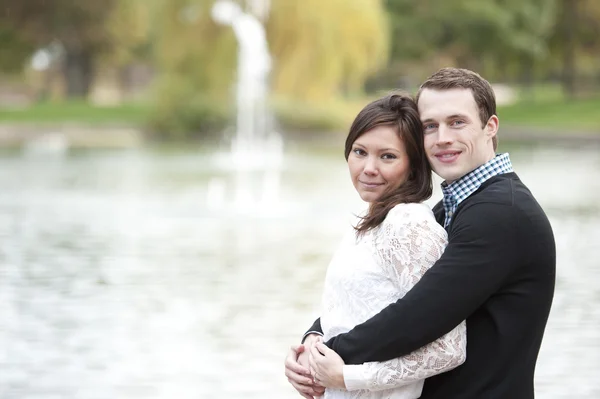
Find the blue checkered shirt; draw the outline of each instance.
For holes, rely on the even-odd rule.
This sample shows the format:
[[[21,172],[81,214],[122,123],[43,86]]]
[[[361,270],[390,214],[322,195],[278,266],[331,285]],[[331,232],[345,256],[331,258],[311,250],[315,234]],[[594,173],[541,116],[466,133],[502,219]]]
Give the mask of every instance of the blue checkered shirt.
[[[457,180],[450,184],[442,183],[443,201],[442,199],[445,212],[444,228],[449,225],[453,215],[459,204],[473,193],[486,181],[496,175],[513,172],[512,164],[507,153],[497,155],[491,160]]]

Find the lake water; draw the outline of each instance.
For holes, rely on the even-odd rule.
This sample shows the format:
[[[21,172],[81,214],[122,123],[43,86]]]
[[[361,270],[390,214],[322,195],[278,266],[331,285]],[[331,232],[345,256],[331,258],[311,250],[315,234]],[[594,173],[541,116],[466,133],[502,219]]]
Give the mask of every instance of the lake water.
[[[82,399],[299,398],[283,376],[283,361],[289,346],[297,341],[317,314],[325,269],[350,215],[362,206],[349,181],[341,150],[298,141],[287,143],[282,166],[265,176],[259,169],[236,175],[230,160],[210,149],[98,151],[35,155],[17,152],[0,153],[0,399]],[[591,399],[600,398],[600,262],[599,147],[565,148],[529,145],[509,148],[515,168],[546,210],[556,233],[558,260],[556,295],[537,369],[536,385],[538,399],[574,398]],[[438,188],[433,199],[441,198]]]

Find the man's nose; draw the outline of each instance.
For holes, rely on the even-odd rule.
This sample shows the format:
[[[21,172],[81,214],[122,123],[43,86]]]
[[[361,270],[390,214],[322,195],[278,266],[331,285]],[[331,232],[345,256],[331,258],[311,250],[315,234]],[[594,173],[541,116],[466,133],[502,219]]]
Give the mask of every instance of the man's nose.
[[[451,144],[453,141],[453,135],[449,128],[444,125],[442,125],[438,127],[437,144],[440,145]]]

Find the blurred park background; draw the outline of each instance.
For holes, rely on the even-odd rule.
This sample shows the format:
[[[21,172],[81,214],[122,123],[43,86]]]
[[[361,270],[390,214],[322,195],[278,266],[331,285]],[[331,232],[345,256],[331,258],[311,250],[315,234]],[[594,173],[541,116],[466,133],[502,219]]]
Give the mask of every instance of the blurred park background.
[[[566,130],[584,132],[600,130],[599,104],[600,72],[600,4],[594,0],[426,0],[340,0],[316,1],[271,0],[268,14],[263,17],[273,62],[270,100],[283,130],[343,131],[368,98],[394,87],[414,91],[423,79],[442,66],[459,66],[474,69],[501,88],[504,106],[500,111],[504,125],[526,126],[564,134]],[[236,69],[236,41],[231,28],[214,23],[209,12],[213,0],[104,0],[86,3],[63,0],[0,0],[0,123],[46,124],[77,123],[84,126],[104,124],[134,127],[161,140],[215,137],[232,121],[232,85]]]
[[[510,153],[517,172],[534,193],[550,217],[557,239],[558,270],[556,295],[536,374],[536,398],[599,398],[600,310],[600,246],[600,180],[600,0],[234,0],[265,31],[270,67],[266,78],[268,123],[253,136],[244,137],[240,119],[240,42],[232,27],[215,21],[213,0],[0,0],[0,399],[296,398],[283,373],[283,357],[317,315],[325,269],[352,213],[364,207],[351,187],[343,157],[343,141],[351,120],[368,101],[395,88],[414,93],[422,80],[444,65],[474,69],[493,83],[499,101],[500,151]],[[431,204],[442,197],[437,186]]]

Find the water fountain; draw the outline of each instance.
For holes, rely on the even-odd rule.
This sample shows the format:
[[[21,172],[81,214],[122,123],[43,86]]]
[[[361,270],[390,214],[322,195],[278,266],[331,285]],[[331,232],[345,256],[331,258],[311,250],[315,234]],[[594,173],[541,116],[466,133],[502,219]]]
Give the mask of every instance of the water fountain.
[[[272,117],[268,106],[269,76],[271,69],[271,62],[265,30],[262,21],[268,14],[269,0],[247,0],[247,10],[242,9],[239,4],[231,0],[216,0],[212,8],[212,17],[217,23],[232,27],[238,44],[238,54],[236,92],[236,109],[237,115],[234,135],[229,153],[219,158],[221,166],[231,169],[234,174],[233,191],[233,204],[226,204],[227,184],[223,179],[215,178],[210,182],[207,198],[209,208],[214,209],[226,206],[239,211],[247,211],[272,208],[278,196],[279,179],[282,162],[283,148],[282,138],[272,127]]]

